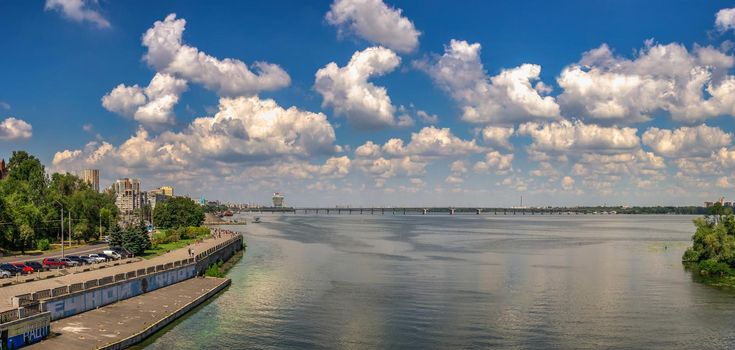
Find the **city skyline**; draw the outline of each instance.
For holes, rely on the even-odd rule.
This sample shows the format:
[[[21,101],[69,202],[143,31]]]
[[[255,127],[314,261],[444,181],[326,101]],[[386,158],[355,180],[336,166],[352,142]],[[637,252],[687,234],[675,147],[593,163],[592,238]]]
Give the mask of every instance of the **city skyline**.
[[[169,184],[180,193],[233,202],[269,203],[274,192],[285,193],[291,206],[332,205],[375,206],[403,205],[512,206],[522,194],[527,205],[695,205],[735,193],[735,147],[733,143],[735,104],[735,8],[724,0],[704,3],[634,2],[593,4],[577,1],[549,4],[536,1],[534,12],[502,4],[351,0],[283,5],[279,2],[231,4],[231,10],[194,3],[48,1],[0,3],[0,45],[7,53],[0,61],[0,158],[8,159],[14,149],[36,153],[49,170],[81,174],[86,169],[99,169],[97,184],[113,183],[118,178],[138,178],[149,184]],[[293,11],[279,12],[284,5]]]

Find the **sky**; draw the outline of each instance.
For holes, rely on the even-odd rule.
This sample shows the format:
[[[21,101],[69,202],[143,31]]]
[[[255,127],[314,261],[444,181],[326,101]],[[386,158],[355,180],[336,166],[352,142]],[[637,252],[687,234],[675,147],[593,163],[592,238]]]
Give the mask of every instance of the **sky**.
[[[722,197],[732,199],[735,186],[735,70],[735,3],[724,1],[417,1],[347,0],[321,1],[138,1],[78,0],[0,1],[0,157],[8,159],[13,150],[26,150],[38,156],[50,172],[79,172],[86,167],[99,169],[103,188],[122,177],[140,178],[144,190],[170,184],[179,195],[233,202],[268,204],[274,191],[283,193],[289,206],[496,206],[529,205],[696,205]]]

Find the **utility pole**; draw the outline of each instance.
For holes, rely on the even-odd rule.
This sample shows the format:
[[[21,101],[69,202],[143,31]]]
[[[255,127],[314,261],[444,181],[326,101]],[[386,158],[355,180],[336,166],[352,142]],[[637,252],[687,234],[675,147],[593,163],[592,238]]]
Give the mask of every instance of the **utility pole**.
[[[61,208],[61,218],[60,222],[61,226],[61,250],[62,258],[64,255],[64,216],[63,205]]]
[[[71,247],[72,231],[72,224],[71,211],[69,211],[69,241]],[[64,257],[63,253],[62,252],[62,257]]]

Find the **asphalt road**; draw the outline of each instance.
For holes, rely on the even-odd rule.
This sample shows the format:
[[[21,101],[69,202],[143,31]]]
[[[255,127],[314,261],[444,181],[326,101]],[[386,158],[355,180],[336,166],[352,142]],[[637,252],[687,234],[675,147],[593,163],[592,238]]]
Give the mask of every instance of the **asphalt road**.
[[[41,261],[45,258],[58,258],[62,256],[60,250],[52,252],[32,255],[31,254],[21,255],[17,255],[6,257],[0,257],[0,263],[34,261]],[[92,253],[98,253],[109,247],[109,245],[105,243],[97,243],[95,244],[87,245],[79,247],[64,249],[64,255],[86,255]]]

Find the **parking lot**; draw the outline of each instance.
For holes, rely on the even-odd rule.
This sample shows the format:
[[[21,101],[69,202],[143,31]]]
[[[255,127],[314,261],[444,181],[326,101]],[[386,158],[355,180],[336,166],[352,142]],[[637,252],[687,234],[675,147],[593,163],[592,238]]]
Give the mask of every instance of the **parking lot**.
[[[89,268],[93,265],[86,265],[83,267],[77,267],[81,270],[74,271],[74,268],[64,270],[66,274],[61,275],[59,271],[52,270],[40,280],[34,279],[24,283],[13,283],[0,287],[0,312],[11,309],[12,307],[11,298],[15,296],[76,283],[85,282],[89,280],[102,278],[143,268],[164,264],[188,258],[189,254],[186,247],[148,260],[144,259],[123,263],[116,261],[107,264],[103,267],[99,266],[84,272],[84,268]],[[197,253],[205,251],[230,238],[230,236],[224,235],[219,238],[211,238],[192,245],[193,251]],[[0,283],[8,282],[8,278],[4,280],[0,279]]]
[[[31,274],[20,274],[13,277],[0,279],[0,286],[2,287],[15,284],[47,279],[58,276],[62,276],[75,273],[79,273],[91,271],[129,263],[141,260],[141,258],[129,258],[99,263],[89,264],[63,268],[52,268],[46,271],[37,271]]]

